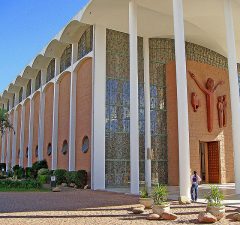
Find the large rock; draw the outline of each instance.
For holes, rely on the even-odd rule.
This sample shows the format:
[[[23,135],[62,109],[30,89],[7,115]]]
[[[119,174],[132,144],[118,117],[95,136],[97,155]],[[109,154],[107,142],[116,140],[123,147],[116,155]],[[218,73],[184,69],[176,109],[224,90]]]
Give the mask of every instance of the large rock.
[[[70,182],[69,187],[73,187],[74,188],[75,187],[75,183],[71,183]]]
[[[213,223],[217,222],[217,218],[211,214],[206,212],[203,212],[199,213],[198,217],[198,221],[201,223]]]
[[[162,219],[167,220],[176,220],[177,219],[177,215],[174,214],[169,212],[164,212],[161,216]]]
[[[191,202],[189,198],[185,196],[181,196],[178,198],[179,204],[185,205],[188,204],[191,204]]]
[[[144,212],[144,207],[135,207],[137,208],[133,208],[132,211],[134,214],[140,214]]]
[[[56,187],[51,190],[54,192],[60,192],[62,190],[58,187]]]
[[[240,221],[240,213],[237,213],[233,215],[233,220],[238,221]]]
[[[147,216],[147,220],[159,220],[160,218],[161,217],[157,214],[150,214]]]
[[[67,187],[67,183],[62,183],[61,186],[66,187]]]

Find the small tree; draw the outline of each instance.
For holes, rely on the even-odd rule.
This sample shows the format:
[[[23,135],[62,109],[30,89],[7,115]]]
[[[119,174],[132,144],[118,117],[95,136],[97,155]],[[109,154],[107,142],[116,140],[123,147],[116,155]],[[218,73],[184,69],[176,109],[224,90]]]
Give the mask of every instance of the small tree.
[[[13,130],[14,132],[15,135],[15,132],[12,124],[10,123],[7,112],[6,110],[0,108],[0,129],[1,137],[8,129],[9,131]]]
[[[212,187],[211,185],[211,189],[210,192],[206,195],[205,196],[206,201],[208,202],[208,206],[221,206],[223,205],[222,202],[224,200],[224,196],[222,192],[220,191],[219,187],[213,185]]]

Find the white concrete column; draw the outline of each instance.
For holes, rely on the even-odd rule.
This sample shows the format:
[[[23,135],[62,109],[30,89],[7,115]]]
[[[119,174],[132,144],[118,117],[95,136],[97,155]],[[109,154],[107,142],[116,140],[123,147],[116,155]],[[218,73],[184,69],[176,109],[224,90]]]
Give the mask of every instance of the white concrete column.
[[[151,188],[151,159],[147,157],[151,150],[151,126],[150,107],[150,84],[149,65],[149,39],[145,37],[143,41],[144,41],[144,87],[145,107],[145,182],[148,189],[149,191]]]
[[[18,132],[17,134],[18,117],[18,112],[15,108],[14,113],[13,125],[15,133],[15,135],[13,132],[12,148],[12,167],[16,165],[16,145]],[[15,100],[14,105],[16,106],[18,104],[19,96],[19,92],[15,93]]]
[[[185,196],[190,198],[190,158],[189,135],[188,107],[187,84],[186,62],[185,51],[184,23],[183,11],[183,7],[182,0],[173,0],[173,9],[174,23],[175,45],[176,67],[177,98],[178,114],[178,130],[179,152],[179,174],[180,184],[179,182],[180,190],[180,196]]]
[[[20,149],[19,162],[19,166],[22,167],[24,166],[24,145],[25,133],[24,129],[25,131],[24,127],[25,129],[25,114],[26,110],[25,105],[22,106],[21,115],[21,122],[20,137]]]
[[[73,71],[73,65],[77,60],[78,47],[78,43],[73,43],[72,46],[72,59],[71,66],[72,64],[71,80],[70,99],[70,116],[69,135],[69,171],[74,171],[75,169],[75,143],[76,123],[76,98],[77,78],[77,72],[75,71]]]
[[[32,167],[32,160],[33,144],[33,131],[34,115],[34,100],[32,97],[30,100],[30,107],[29,124],[29,130],[28,147],[28,167]]]
[[[139,194],[139,124],[138,91],[138,48],[137,44],[138,40],[137,39],[137,7],[136,0],[131,0],[129,3],[129,27],[130,61],[130,182],[131,182],[130,186],[132,194]]]
[[[5,141],[6,137],[4,133],[2,136],[2,146],[1,159],[1,163],[4,163],[5,161]]]
[[[234,154],[234,162],[235,184],[235,188],[236,194],[240,194],[240,165],[239,161],[240,157],[240,117],[239,118],[240,113],[239,106],[240,108],[239,101],[239,90],[238,81],[237,60],[236,53],[235,38],[233,18],[231,0],[224,0],[225,26],[226,24],[226,38],[228,50],[228,62],[229,72],[230,94],[231,103],[232,123],[233,146]]]
[[[7,130],[6,132],[7,138],[7,148],[6,163],[6,171],[9,171],[11,168],[11,135],[12,131],[11,130]],[[10,116],[9,119],[10,123],[12,123],[12,120]]]
[[[45,92],[43,90],[43,86],[46,82],[46,75],[47,71],[46,69],[42,69],[41,72],[41,82],[40,97],[40,101],[39,118],[39,122],[38,139],[38,161],[43,160],[43,156],[44,140],[44,122],[45,104]]]
[[[59,85],[56,80],[56,78],[59,74],[60,68],[60,60],[61,59],[57,58],[55,60],[55,77],[54,90],[53,109],[53,120],[52,139],[52,170],[58,169],[57,168],[57,156],[58,138],[58,113],[59,95]]]
[[[92,168],[92,185],[94,190],[99,189],[105,189],[105,102],[106,94],[105,96],[106,90],[106,28],[99,25],[94,25],[94,57],[93,80],[93,139]]]

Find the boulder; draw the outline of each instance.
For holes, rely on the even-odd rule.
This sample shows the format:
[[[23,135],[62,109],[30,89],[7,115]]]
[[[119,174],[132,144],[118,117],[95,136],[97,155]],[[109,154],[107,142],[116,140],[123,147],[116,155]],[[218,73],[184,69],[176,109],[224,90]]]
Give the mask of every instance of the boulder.
[[[237,213],[233,215],[233,220],[236,221],[240,221],[240,213]]]
[[[85,185],[84,188],[84,190],[88,189],[88,185]]]
[[[159,220],[160,218],[161,217],[157,214],[150,214],[147,216],[147,220]]]
[[[51,190],[54,192],[60,192],[62,190],[58,187],[56,187]]]
[[[67,183],[62,183],[61,186],[66,187],[67,187]]]
[[[174,214],[169,212],[164,212],[161,216],[162,219],[167,220],[176,220],[177,219],[177,215]]]
[[[74,189],[75,184],[74,183],[70,183],[69,186],[69,187],[73,187]]]
[[[133,214],[142,214],[144,211],[144,207],[137,207],[132,209]]]
[[[206,212],[203,212],[199,213],[198,217],[198,221],[201,223],[213,223],[217,222],[217,218],[211,214]]]
[[[181,196],[178,198],[179,204],[183,205],[190,204],[191,204],[191,202],[189,198],[185,196]]]

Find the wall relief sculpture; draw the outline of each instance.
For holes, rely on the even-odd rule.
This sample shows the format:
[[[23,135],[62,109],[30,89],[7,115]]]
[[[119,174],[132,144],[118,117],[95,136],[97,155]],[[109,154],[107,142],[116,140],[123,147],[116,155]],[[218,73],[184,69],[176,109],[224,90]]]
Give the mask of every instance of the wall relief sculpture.
[[[227,126],[227,104],[226,95],[223,95],[218,97],[218,101],[217,105],[218,115],[219,127],[222,128]]]
[[[206,98],[207,110],[207,123],[208,131],[211,132],[212,132],[213,128],[213,121],[214,113],[213,115],[214,107],[214,93],[218,87],[219,85],[223,85],[224,83],[223,81],[219,81],[215,86],[215,84],[214,80],[212,78],[208,78],[206,83],[206,87],[199,82],[196,78],[195,74],[189,71],[189,73],[191,77],[195,82],[201,91],[205,94]]]
[[[198,112],[197,111],[200,106],[200,101],[196,93],[194,91],[191,95],[191,102],[194,112]]]

